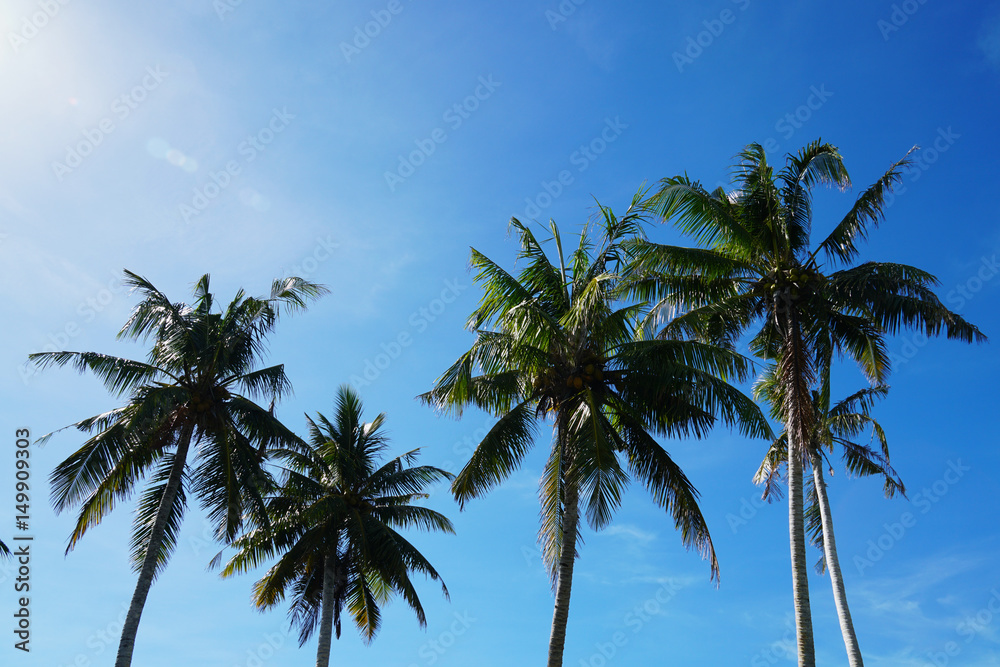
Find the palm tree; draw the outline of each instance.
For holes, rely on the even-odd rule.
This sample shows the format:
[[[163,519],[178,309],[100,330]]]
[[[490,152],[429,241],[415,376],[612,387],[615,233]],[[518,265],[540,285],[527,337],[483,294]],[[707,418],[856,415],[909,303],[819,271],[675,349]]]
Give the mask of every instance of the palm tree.
[[[505,480],[517,468],[534,441],[539,421],[552,420],[553,442],[540,484],[542,525],[539,536],[556,593],[548,658],[549,667],[562,665],[581,506],[591,527],[598,531],[609,524],[631,474],[645,485],[655,501],[671,515],[684,543],[709,560],[712,579],[718,578],[718,565],[709,531],[697,502],[698,492],[654,436],[705,435],[718,416],[753,437],[768,437],[769,427],[756,405],[723,378],[746,379],[752,364],[729,350],[697,342],[645,339],[636,324],[644,304],[619,304],[615,298],[619,278],[615,273],[624,263],[621,241],[642,231],[638,194],[626,215],[619,219],[607,208],[599,206],[600,246],[595,248],[585,227],[576,249],[566,258],[556,224],[549,224],[558,263],[552,263],[529,228],[514,218],[510,224],[522,244],[518,259],[527,262],[516,278],[474,248],[470,259],[485,293],[468,322],[476,337],[472,347],[437,380],[432,390],[419,397],[426,403],[458,415],[469,405],[499,417],[451,486],[461,507]]]
[[[275,281],[267,298],[247,297],[241,289],[223,312],[215,312],[208,274],[199,279],[194,288],[194,306],[172,302],[143,277],[125,270],[125,284],[144,296],[118,334],[118,338],[154,341],[145,363],[94,352],[57,352],[33,354],[28,358],[40,367],[71,365],[81,372],[91,370],[114,395],[126,397],[124,405],[72,425],[92,436],[51,473],[53,503],[57,513],[80,504],[80,512],[66,551],[72,550],[80,538],[146,479],[146,486],[138,501],[131,540],[131,558],[139,577],[122,632],[115,667],[130,666],[139,621],[150,587],[174,549],[189,491],[194,493],[214,524],[218,539],[234,540],[246,514],[264,518],[262,494],[272,484],[264,465],[264,449],[277,443],[293,449],[301,441],[275,418],[273,411],[256,405],[253,398],[275,400],[291,390],[282,365],[256,368],[264,352],[265,339],[275,326],[281,310],[304,308],[307,300],[323,294],[327,289],[295,277]]]
[[[815,663],[809,606],[802,507],[805,446],[814,425],[810,394],[820,360],[830,349],[855,360],[872,383],[882,383],[891,369],[884,338],[908,327],[968,342],[985,340],[984,334],[943,305],[931,289],[938,283],[933,275],[911,266],[871,261],[851,266],[859,253],[858,246],[884,217],[885,195],[897,184],[910,160],[909,153],[859,196],[850,210],[823,241],[810,250],[812,188],[820,184],[847,188],[851,181],[836,147],[816,141],[787,158],[785,166],[776,175],[759,144],[751,144],[740,153],[733,170],[737,190],[727,193],[721,186],[711,193],[685,175],[664,179],[647,206],[664,219],[674,218],[678,227],[705,247],[687,248],[636,241],[631,248],[635,255],[633,294],[657,301],[653,316],[679,309],[685,312],[663,328],[662,334],[720,341],[731,345],[754,324],[760,325],[749,345],[756,356],[777,361],[777,377],[782,386],[780,415],[789,439],[787,464],[792,577],[800,667],[814,667]]]
[[[0,556],[8,556],[10,555],[10,551],[8,547],[4,544],[2,540],[0,540]]]
[[[870,415],[874,401],[887,395],[889,387],[882,385],[862,389],[830,407],[829,368],[828,361],[822,370],[821,389],[812,391],[813,429],[807,445],[807,460],[814,476],[804,495],[810,500],[805,510],[805,523],[811,542],[824,553],[815,566],[820,573],[829,570],[835,605],[851,667],[863,667],[863,660],[848,603],[834,535],[833,522],[823,472],[824,466],[832,468],[826,453],[840,445],[847,473],[857,476],[881,475],[884,479],[884,492],[887,498],[893,497],[897,492],[905,496],[905,486],[890,464],[887,439],[881,425]],[[783,433],[773,442],[753,481],[765,485],[764,498],[770,500],[781,496],[779,483],[780,468],[787,459],[788,434]],[[775,377],[773,371],[765,375],[755,388],[756,398],[768,400],[776,417],[781,402]],[[869,429],[878,442],[880,451],[853,440]]]
[[[250,570],[280,552],[280,558],[253,587],[253,602],[261,611],[280,603],[291,590],[290,622],[300,628],[300,646],[319,628],[317,667],[328,667],[332,635],[341,636],[341,615],[345,606],[367,642],[372,640],[380,625],[380,604],[398,592],[415,612],[422,627],[427,624],[423,608],[409,578],[409,571],[422,572],[437,581],[438,572],[395,528],[415,527],[454,533],[451,522],[437,511],[411,504],[414,500],[427,497],[421,490],[431,484],[454,477],[450,473],[430,466],[406,467],[417,459],[416,449],[376,467],[378,458],[389,446],[382,428],[386,415],[380,414],[368,424],[362,421],[362,402],[350,387],[342,386],[338,392],[333,423],[319,413],[316,422],[308,418],[311,448],[307,451],[289,450],[275,452],[288,463],[281,489],[267,499],[270,526],[259,526],[234,542],[239,551],[222,570],[223,578]]]

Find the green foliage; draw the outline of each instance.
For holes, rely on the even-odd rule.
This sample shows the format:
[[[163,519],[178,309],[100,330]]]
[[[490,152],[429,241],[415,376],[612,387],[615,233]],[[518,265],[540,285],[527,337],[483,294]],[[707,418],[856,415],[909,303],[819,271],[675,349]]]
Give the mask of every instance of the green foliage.
[[[930,273],[902,264],[869,262],[856,266],[844,266],[858,255],[857,245],[883,220],[886,196],[910,162],[909,153],[859,196],[849,213],[812,252],[809,245],[812,228],[812,189],[821,184],[845,189],[852,184],[836,147],[816,141],[786,158],[786,166],[776,175],[759,145],[752,144],[739,154],[733,169],[735,189],[708,191],[685,175],[664,179],[659,190],[644,203],[645,209],[665,220],[672,219],[677,227],[704,247],[693,248],[659,245],[639,237],[625,244],[636,259],[629,268],[626,286],[631,295],[653,301],[648,322],[674,314],[658,334],[733,344],[755,324],[759,325],[751,341],[751,350],[759,357],[779,361],[779,371],[792,362],[789,327],[793,318],[803,345],[797,365],[810,386],[824,357],[834,354],[854,359],[873,382],[883,383],[891,370],[884,338],[905,329],[918,329],[929,335],[945,335],[968,343],[987,340],[977,328],[946,308],[930,289],[938,283]],[[806,397],[798,392],[787,392],[784,401],[800,400],[807,411]],[[829,261],[821,265],[819,254]]]
[[[143,480],[149,478],[136,508],[131,543],[132,560],[137,572],[145,558],[152,528],[163,498],[174,454],[181,443],[194,444],[196,451],[174,500],[164,509],[168,513],[165,535],[155,554],[159,574],[173,550],[189,492],[193,493],[212,520],[219,539],[234,539],[246,515],[264,517],[261,494],[272,483],[263,466],[265,448],[272,446],[300,447],[300,440],[253,399],[275,401],[291,389],[281,365],[257,369],[281,310],[296,310],[327,290],[296,277],[275,281],[268,297],[252,298],[240,291],[223,312],[214,311],[208,275],[202,276],[194,287],[194,304],[173,303],[142,276],[126,271],[124,283],[143,297],[119,333],[119,338],[152,342],[145,363],[92,352],[51,352],[30,355],[30,360],[40,368],[69,365],[80,372],[92,371],[113,395],[124,398],[125,404],[72,425],[92,436],[51,473],[52,501],[57,512],[79,506],[80,512],[66,552],[120,502],[129,499]]]
[[[429,466],[412,466],[419,450],[413,450],[379,465],[378,461],[389,445],[383,429],[385,414],[380,414],[370,422],[362,422],[362,402],[353,390],[344,385],[338,390],[333,421],[318,413],[315,420],[308,418],[309,446],[305,449],[277,449],[272,452],[285,463],[281,484],[266,500],[268,521],[251,529],[232,544],[238,551],[221,572],[223,577],[249,571],[277,557],[277,561],[253,587],[253,603],[263,611],[290,597],[289,615],[293,626],[299,628],[300,644],[305,643],[319,626],[322,612],[324,573],[328,565],[335,574],[332,603],[334,634],[340,638],[342,614],[345,608],[367,642],[373,639],[381,624],[381,605],[398,593],[414,611],[422,627],[426,625],[425,614],[409,576],[414,571],[439,581],[437,570],[396,530],[413,528],[454,533],[451,522],[440,513],[411,503],[428,496],[422,491],[430,485],[452,479],[451,473]]]
[[[875,401],[888,395],[889,387],[884,385],[862,389],[830,406],[828,374],[824,372],[823,388],[812,392],[813,420],[812,432],[806,445],[805,460],[808,465],[822,464],[832,471],[829,455],[839,448],[847,474],[855,477],[878,476],[883,477],[883,490],[888,499],[899,493],[905,497],[905,486],[890,462],[887,438],[882,427],[871,414]],[[782,432],[772,444],[754,477],[754,483],[764,485],[763,498],[770,500],[781,499],[782,493],[780,485],[782,467],[787,460],[787,433]],[[818,502],[810,477],[807,483],[805,514],[806,528],[810,542],[822,552],[824,539]],[[766,401],[773,407],[782,404],[773,366],[761,378],[755,387],[755,398]],[[825,557],[821,557],[816,564],[817,572],[824,573],[826,565]],[[866,433],[870,434],[868,445],[858,440]]]
[[[625,215],[618,218],[610,209],[599,205],[595,222],[584,229],[574,250],[565,253],[559,228],[550,222],[548,242],[554,250],[552,260],[529,226],[514,218],[509,225],[521,245],[517,260],[522,270],[515,276],[473,248],[471,262],[484,296],[467,322],[476,336],[471,348],[449,367],[421,399],[435,408],[458,415],[469,405],[498,417],[451,486],[460,506],[502,483],[518,467],[535,440],[539,422],[548,421],[555,427],[551,451],[541,482],[542,526],[540,533],[544,557],[554,580],[561,553],[567,488],[577,489],[589,524],[596,530],[609,525],[630,477],[637,478],[672,518],[686,546],[695,548],[710,561],[712,577],[718,577],[718,566],[707,526],[697,503],[698,492],[655,438],[665,436],[704,435],[719,417],[751,437],[770,437],[769,427],[755,404],[726,381],[747,379],[753,365],[733,351],[698,342],[646,339],[639,322],[646,311],[644,299],[631,304],[620,301],[622,277],[630,260],[628,240],[644,237],[640,192]]]
[[[629,294],[654,301],[645,326],[661,337],[700,340],[733,348],[744,334],[750,333],[749,348],[756,357],[773,362],[767,393],[773,416],[784,424],[784,433],[773,443],[758,474],[767,495],[778,492],[774,474],[783,458],[789,470],[790,537],[799,665],[815,665],[805,563],[805,532],[816,538],[818,513],[810,509],[807,526],[803,525],[801,463],[823,451],[813,440],[842,445],[848,469],[857,474],[884,474],[888,493],[903,488],[891,468],[881,435],[882,453],[855,443],[849,438],[871,422],[865,402],[871,395],[857,393],[842,414],[830,414],[828,373],[834,357],[853,360],[879,391],[891,371],[885,338],[907,328],[968,342],[986,341],[979,329],[945,307],[930,289],[938,283],[932,275],[908,265],[870,262],[850,267],[859,254],[858,246],[883,219],[887,196],[910,161],[909,152],[857,198],[849,212],[825,239],[810,251],[813,188],[822,185],[846,189],[852,184],[837,148],[817,141],[786,157],[784,168],[776,173],[759,144],[750,144],[738,155],[733,170],[735,190],[708,190],[685,175],[666,179],[645,204],[647,210],[673,223],[702,247],[688,248],[659,245],[638,237],[627,244],[634,258],[624,287]],[[814,390],[823,375],[818,397]]]

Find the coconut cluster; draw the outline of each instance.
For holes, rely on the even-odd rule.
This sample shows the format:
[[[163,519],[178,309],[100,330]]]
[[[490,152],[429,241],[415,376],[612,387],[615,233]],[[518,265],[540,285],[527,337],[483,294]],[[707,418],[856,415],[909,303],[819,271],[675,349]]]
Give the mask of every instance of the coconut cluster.
[[[611,379],[604,368],[606,361],[601,355],[589,349],[583,351],[574,363],[549,367],[536,377],[533,384],[534,389],[552,395],[582,390],[586,386],[593,387],[603,383],[607,379]]]
[[[826,281],[825,276],[813,270],[799,266],[794,266],[788,269],[778,270],[762,279],[759,284],[762,291],[770,292],[774,299],[786,295],[794,299]]]
[[[585,385],[592,386],[603,382],[604,378],[604,367],[605,360],[599,355],[590,350],[585,350],[580,356],[577,366],[573,368],[565,380],[565,387],[576,390],[581,390]]]
[[[229,392],[223,388],[212,390],[198,392],[191,397],[189,404],[195,411],[203,413],[209,411],[217,400],[222,401],[228,400],[231,396]]]
[[[349,490],[344,492],[343,493],[343,497],[346,503],[353,508],[357,508],[363,511],[369,511],[372,507],[371,503],[364,498],[359,496],[354,491]]]

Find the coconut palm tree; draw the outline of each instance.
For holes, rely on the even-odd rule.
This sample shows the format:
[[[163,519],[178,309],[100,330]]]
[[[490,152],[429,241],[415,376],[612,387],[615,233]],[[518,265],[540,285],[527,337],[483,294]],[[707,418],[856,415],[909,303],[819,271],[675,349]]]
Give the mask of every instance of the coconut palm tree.
[[[726,378],[746,379],[753,367],[746,359],[726,349],[693,341],[644,339],[637,323],[645,305],[617,303],[618,270],[624,263],[621,241],[642,232],[638,194],[626,215],[620,218],[599,204],[598,239],[592,242],[585,227],[576,248],[566,257],[557,225],[549,224],[556,258],[552,262],[530,229],[515,218],[509,225],[520,241],[519,261],[527,262],[516,277],[473,248],[471,262],[484,293],[468,324],[476,336],[472,347],[437,380],[432,390],[419,397],[426,403],[458,415],[469,405],[499,417],[451,486],[460,507],[504,481],[516,469],[535,440],[539,422],[548,421],[553,427],[551,450],[540,483],[542,552],[556,591],[548,660],[549,667],[562,665],[581,507],[590,526],[598,531],[609,524],[631,475],[644,484],[656,503],[669,512],[685,546],[696,548],[710,562],[711,578],[718,578],[718,563],[694,486],[654,437],[705,435],[717,416],[755,437],[768,437],[769,427],[754,402],[726,382]]]
[[[412,450],[378,467],[378,458],[389,446],[383,430],[384,413],[367,423],[362,421],[362,402],[352,389],[343,385],[337,392],[335,417],[332,422],[319,413],[316,422],[309,418],[309,451],[287,450],[274,452],[288,463],[281,488],[267,499],[270,526],[259,526],[234,542],[238,552],[222,571],[223,578],[247,571],[279,554],[279,559],[253,587],[253,603],[262,610],[275,606],[291,593],[290,617],[293,626],[299,626],[301,646],[318,629],[317,667],[328,667],[332,636],[341,637],[341,616],[345,606],[366,641],[371,641],[380,626],[380,604],[397,592],[415,612],[422,627],[426,625],[425,613],[409,577],[411,570],[439,580],[437,570],[395,529],[413,527],[454,533],[451,522],[440,513],[411,503],[428,495],[421,492],[426,486],[454,477],[446,471],[428,466],[406,467],[416,461],[418,450]]]
[[[651,316],[682,311],[662,329],[661,334],[734,344],[745,331],[757,325],[749,347],[756,356],[776,361],[778,381],[782,384],[780,415],[789,439],[787,464],[791,562],[800,667],[815,667],[809,604],[802,505],[805,446],[813,427],[813,410],[810,396],[820,359],[830,350],[854,360],[873,383],[882,383],[891,369],[884,336],[915,328],[930,336],[941,335],[967,342],[986,340],[977,328],[946,308],[932,291],[937,282],[933,275],[909,265],[869,261],[855,265],[860,244],[883,219],[887,195],[910,163],[910,152],[857,198],[853,206],[822,242],[811,248],[812,189],[820,184],[848,188],[850,178],[836,147],[815,141],[786,159],[786,165],[776,174],[758,143],[747,146],[733,167],[736,190],[727,192],[721,187],[711,192],[685,175],[664,179],[658,191],[648,200],[648,209],[666,220],[673,218],[678,228],[704,247],[691,248],[655,244],[639,239],[629,246],[636,258],[631,275],[632,295],[657,301]]]
[[[73,424],[78,430],[92,434],[82,447],[57,466],[51,475],[53,504],[57,512],[79,505],[81,509],[66,551],[72,551],[78,540],[145,480],[132,525],[131,558],[139,577],[122,632],[115,667],[130,666],[139,621],[152,582],[165,566],[174,548],[189,493],[194,493],[214,524],[218,539],[234,540],[242,524],[244,513],[266,520],[262,495],[272,484],[264,465],[264,448],[278,444],[294,449],[301,441],[275,418],[273,411],[259,406],[253,399],[276,400],[291,390],[282,365],[259,368],[267,335],[272,332],[282,310],[303,308],[308,300],[324,293],[325,288],[294,277],[275,281],[268,297],[247,297],[241,289],[222,313],[215,310],[207,274],[194,285],[194,304],[173,303],[142,276],[126,271],[124,283],[144,296],[118,334],[119,338],[153,342],[146,363],[93,352],[54,352],[29,355],[38,367],[73,365],[79,372],[92,371],[112,393],[125,399],[124,405]]]
[[[863,667],[863,660],[848,603],[842,570],[837,552],[832,517],[823,470],[825,466],[833,471],[827,454],[839,446],[848,473],[855,476],[880,475],[884,480],[884,492],[888,499],[899,493],[905,496],[905,485],[890,464],[887,439],[881,425],[870,415],[874,402],[888,394],[888,386],[882,385],[862,389],[830,407],[829,368],[827,363],[822,372],[821,388],[812,392],[813,414],[813,429],[807,445],[807,461],[812,470],[811,484],[806,485],[805,495],[809,502],[805,509],[805,524],[811,542],[824,553],[815,566],[819,573],[829,570],[834,601],[851,667]],[[772,444],[753,481],[764,486],[764,499],[780,499],[780,469],[787,459],[788,434],[782,433]],[[781,401],[773,367],[755,387],[755,397],[768,401],[776,418]],[[878,452],[869,445],[854,442],[856,438],[869,430],[879,446]]]
[[[8,547],[6,546],[2,540],[0,540],[0,556],[8,556],[10,555],[10,551]]]

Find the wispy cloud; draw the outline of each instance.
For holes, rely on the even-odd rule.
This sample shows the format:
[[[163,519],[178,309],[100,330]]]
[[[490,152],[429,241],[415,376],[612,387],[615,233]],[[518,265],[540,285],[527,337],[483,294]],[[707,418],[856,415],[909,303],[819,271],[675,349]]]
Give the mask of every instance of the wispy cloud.
[[[1000,14],[996,14],[986,20],[982,28],[977,42],[977,46],[983,54],[987,62],[994,68],[1000,70]]]
[[[641,584],[666,585],[671,584],[681,588],[704,582],[704,577],[698,577],[691,575],[670,576],[658,575],[643,575],[641,576],[634,576],[626,579],[621,583],[626,584],[636,583]]]
[[[898,575],[854,582],[851,587],[852,607],[856,620],[864,626],[877,626],[881,637],[889,639],[901,647],[895,652],[865,660],[875,667],[879,665],[927,665],[931,654],[936,655],[948,647],[961,652],[961,665],[996,664],[984,661],[991,644],[997,644],[997,627],[1000,623],[1000,617],[990,612],[988,621],[978,613],[987,609],[993,578],[982,579],[981,574],[990,571],[994,557],[980,552],[964,553],[951,552],[933,555],[914,561]],[[982,580],[981,591],[970,590],[967,584],[970,577]]]
[[[610,536],[619,536],[642,543],[648,543],[656,539],[657,535],[655,532],[645,531],[631,524],[611,525],[599,534]]]

